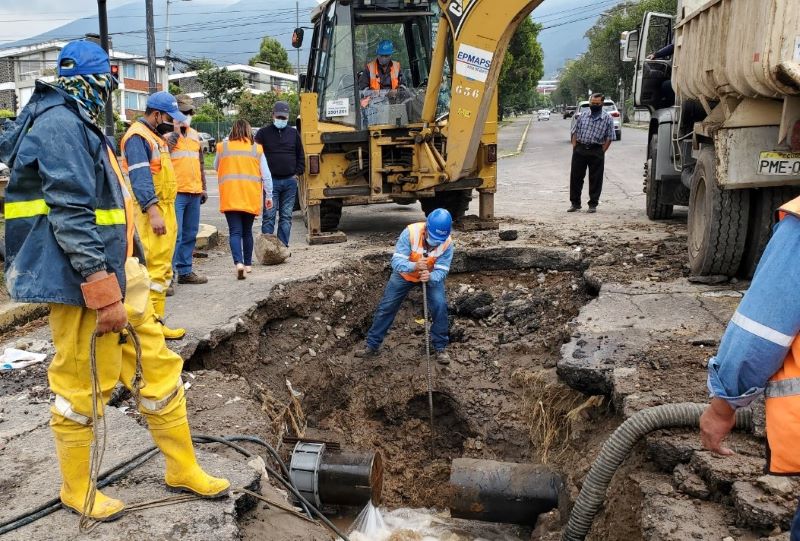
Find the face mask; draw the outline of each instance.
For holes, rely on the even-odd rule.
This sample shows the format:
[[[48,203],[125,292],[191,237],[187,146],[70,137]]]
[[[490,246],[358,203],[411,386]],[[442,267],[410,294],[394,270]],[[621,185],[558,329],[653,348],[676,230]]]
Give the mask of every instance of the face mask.
[[[441,243],[437,241],[432,240],[428,235],[426,238],[426,243],[431,247],[436,247],[440,245]]]
[[[73,97],[88,113],[92,120],[96,122],[105,107],[108,98],[111,92],[112,80],[110,74],[100,74],[96,75],[82,75],[59,77],[56,82],[57,85]]]
[[[602,111],[602,105],[590,105],[590,109],[592,113],[592,114],[596,114]]]
[[[192,115],[184,115],[186,116],[186,120],[184,122],[186,126],[190,126],[191,125]]]
[[[280,119],[276,118],[273,120],[273,124],[278,130],[285,129],[288,125],[288,119]]]
[[[165,122],[161,121],[163,122],[158,123],[156,127],[156,132],[163,136],[174,131],[174,124],[171,122]]]
[[[391,62],[391,58],[387,56],[378,56],[378,61],[380,65],[385,67],[386,66]]]

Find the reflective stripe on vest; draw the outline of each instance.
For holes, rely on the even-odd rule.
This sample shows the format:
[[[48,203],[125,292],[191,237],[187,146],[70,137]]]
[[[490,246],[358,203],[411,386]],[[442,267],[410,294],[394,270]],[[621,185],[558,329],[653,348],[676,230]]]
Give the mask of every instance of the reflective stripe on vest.
[[[218,155],[217,171],[220,199],[220,212],[238,211],[256,215],[260,215],[264,196],[260,165],[262,152],[261,146],[247,141],[224,141]]]
[[[425,259],[425,232],[426,222],[420,222],[408,226],[411,252],[408,258],[410,262],[415,263]],[[435,270],[437,259],[442,256],[452,243],[452,238],[448,237],[443,243],[429,251],[427,258],[427,264],[429,271]],[[400,273],[405,280],[412,282],[420,282],[420,271],[414,271],[409,273]],[[449,269],[439,265],[440,270],[444,270],[449,271]]]
[[[767,445],[767,469],[771,474],[795,475],[800,474],[800,455],[797,451],[797,443],[800,438],[800,368],[797,361],[800,357],[800,336],[795,336],[782,367],[770,379],[765,390]],[[800,198],[796,198],[780,208],[777,216],[782,219],[789,215],[800,217]]]
[[[180,193],[199,194],[203,192],[202,173],[200,159],[201,145],[199,140],[199,136],[195,130],[189,128],[185,135],[179,136],[175,145],[170,154],[170,156],[175,173],[177,185],[177,191]]]
[[[38,199],[29,201],[9,202],[5,203],[5,218],[8,220],[29,218],[48,215],[50,210],[44,199]],[[95,209],[96,224],[102,226],[126,225],[126,219],[125,210],[120,208],[113,209]]]
[[[131,136],[137,135],[142,137],[150,146],[151,151],[150,168],[155,194],[159,201],[166,204],[174,203],[177,193],[177,183],[168,148],[166,142],[140,121],[136,121],[129,129],[122,138],[121,146],[123,150]],[[137,163],[129,168],[123,152],[122,169],[127,173],[143,165]]]
[[[377,59],[367,65],[370,77],[370,88],[373,90],[381,90],[381,82],[379,64]],[[392,64],[390,72],[391,78],[391,89],[397,89],[399,86],[399,79],[401,66],[399,62],[392,61]]]

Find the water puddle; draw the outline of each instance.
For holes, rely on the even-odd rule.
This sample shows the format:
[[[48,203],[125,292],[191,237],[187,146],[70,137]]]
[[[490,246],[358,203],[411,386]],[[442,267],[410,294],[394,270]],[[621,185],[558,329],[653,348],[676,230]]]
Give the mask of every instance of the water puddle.
[[[461,520],[450,517],[449,512],[439,512],[428,509],[403,509],[389,510],[376,508],[370,502],[352,524],[347,535],[351,541],[524,541],[530,538],[530,530],[513,526]]]

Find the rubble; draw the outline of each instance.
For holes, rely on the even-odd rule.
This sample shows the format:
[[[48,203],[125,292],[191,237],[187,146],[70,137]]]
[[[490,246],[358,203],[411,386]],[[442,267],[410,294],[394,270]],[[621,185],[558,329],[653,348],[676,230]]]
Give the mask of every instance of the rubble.
[[[255,242],[254,249],[257,261],[264,265],[277,265],[282,263],[288,259],[291,254],[286,246],[278,240],[276,236],[270,235],[262,234],[256,237]]]

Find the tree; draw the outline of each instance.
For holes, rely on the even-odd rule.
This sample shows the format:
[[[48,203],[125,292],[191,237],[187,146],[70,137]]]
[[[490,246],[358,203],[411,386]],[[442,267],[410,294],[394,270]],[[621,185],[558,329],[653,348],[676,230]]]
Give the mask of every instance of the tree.
[[[200,58],[189,61],[187,65],[187,71],[202,71],[205,69],[211,69],[217,66],[215,63],[209,59],[205,58]]]
[[[205,103],[197,109],[192,119],[193,123],[204,122],[215,122],[224,120],[224,116],[223,112],[211,103]]]
[[[197,77],[209,102],[215,106],[218,110],[224,110],[229,106],[237,102],[245,90],[245,81],[241,74],[232,72],[222,68],[204,66],[198,73]]]
[[[180,86],[172,82],[169,82],[169,93],[170,93],[177,96],[178,95],[182,93],[182,90]]]
[[[500,112],[511,111],[517,112],[529,109],[535,105],[536,95],[536,88],[544,73],[543,52],[538,39],[538,34],[542,27],[527,16],[521,23],[515,34],[512,38],[502,68],[499,83]]]
[[[286,101],[289,103],[291,112],[290,117],[290,122],[294,123],[299,112],[299,102],[298,95],[294,92],[280,92],[272,91],[256,95],[246,91],[241,97],[237,104],[239,118],[247,120],[254,127],[262,127],[272,122],[272,113],[274,106],[277,101]]]
[[[278,72],[287,73],[293,73],[294,70],[290,62],[286,51],[277,39],[270,37],[264,37],[261,42],[259,51],[254,57],[250,59],[249,64],[252,66],[259,62],[263,62],[269,64],[271,69]]]

